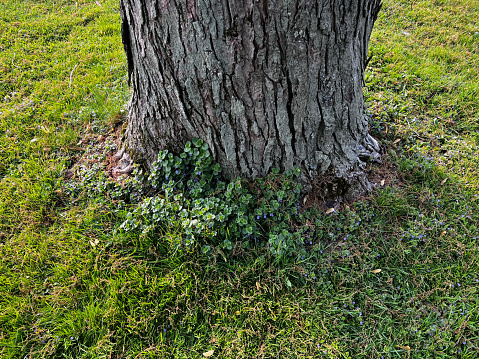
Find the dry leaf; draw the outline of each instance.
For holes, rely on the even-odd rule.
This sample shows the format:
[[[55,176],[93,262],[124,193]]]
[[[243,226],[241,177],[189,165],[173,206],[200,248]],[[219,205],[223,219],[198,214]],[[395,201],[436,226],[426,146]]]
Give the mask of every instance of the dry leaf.
[[[335,209],[333,208],[328,209],[325,213],[328,214],[329,214],[335,211]]]
[[[239,315],[240,313],[240,311],[236,311],[235,314],[235,315]]]
[[[67,179],[67,180],[73,177],[74,176],[74,172],[70,170],[67,170],[64,174],[65,179]]]
[[[445,178],[441,183],[441,185],[444,185],[447,180],[449,179],[447,178]]]
[[[225,262],[227,262],[226,256],[225,255],[223,251],[219,248],[217,248],[218,253],[221,255]]]
[[[381,272],[381,269],[374,269],[376,270],[373,270],[370,272],[376,274]]]
[[[393,142],[394,145],[401,141],[401,139],[399,138],[397,139]]]
[[[214,354],[214,350],[209,350],[211,351],[204,352],[203,355],[205,357],[210,357]]]
[[[442,237],[443,236],[448,232],[444,230],[445,231],[442,231],[440,235]]]
[[[380,185],[383,186],[385,185],[385,180],[383,180],[385,179],[381,180]]]
[[[260,290],[260,286],[259,282],[256,282],[256,286],[258,291]]]
[[[412,349],[408,346],[402,346],[398,345],[399,348],[406,350],[410,350]]]
[[[48,134],[51,133],[51,130],[48,128],[44,126],[40,126],[40,129],[44,132]]]
[[[303,200],[303,206],[305,204],[308,198],[308,195],[306,195]]]

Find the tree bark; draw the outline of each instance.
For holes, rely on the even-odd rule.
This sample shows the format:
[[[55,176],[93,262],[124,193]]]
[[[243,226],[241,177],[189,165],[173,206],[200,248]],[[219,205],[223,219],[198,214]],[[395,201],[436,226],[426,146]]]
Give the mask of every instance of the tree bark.
[[[240,176],[253,179],[267,174],[274,167],[284,170],[300,166],[303,181],[310,184],[318,174],[332,173],[350,185],[367,186],[360,157],[368,145],[377,148],[377,143],[369,137],[362,88],[370,35],[381,6],[381,0],[120,0],[123,41],[128,60],[128,70],[133,86],[124,147],[134,160],[149,165],[155,160],[159,150],[181,151],[187,140],[197,137],[206,141],[228,177]]]

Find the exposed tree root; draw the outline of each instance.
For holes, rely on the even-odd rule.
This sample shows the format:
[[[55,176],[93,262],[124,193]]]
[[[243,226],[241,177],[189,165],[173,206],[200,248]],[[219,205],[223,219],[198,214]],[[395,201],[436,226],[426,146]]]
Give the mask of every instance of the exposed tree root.
[[[366,162],[370,161],[371,162],[382,163],[380,153],[380,147],[377,140],[373,138],[369,133],[360,146],[360,150],[359,157],[361,161]]]
[[[115,168],[114,166],[111,171],[113,176],[118,176],[118,175],[131,173],[133,169],[133,162],[128,154],[124,149],[120,149],[113,157],[114,160],[118,160],[118,164]]]
[[[312,191],[314,196],[321,198],[323,203],[329,202],[339,204],[345,201],[350,202],[354,201],[374,191],[378,184],[368,179],[368,173],[366,169],[366,163],[382,164],[381,155],[381,149],[377,140],[368,134],[359,148],[359,160],[354,168],[346,174],[339,174],[332,171],[316,177],[313,181],[311,185],[306,184],[304,188],[308,192]]]
[[[345,197],[348,201],[353,200],[372,192],[377,185],[377,184],[369,180],[367,174],[364,170],[365,166],[364,164],[368,162],[380,164],[382,163],[380,151],[381,151],[378,141],[368,134],[359,148],[360,150],[358,156],[362,163],[359,170],[351,172],[346,180],[350,185]]]

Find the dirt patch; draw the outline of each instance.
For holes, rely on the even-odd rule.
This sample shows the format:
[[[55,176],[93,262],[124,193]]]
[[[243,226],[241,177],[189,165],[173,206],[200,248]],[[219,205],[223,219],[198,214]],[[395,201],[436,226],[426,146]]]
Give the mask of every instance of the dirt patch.
[[[121,146],[121,138],[122,128],[119,124],[109,129],[109,133],[101,134],[97,134],[90,132],[88,127],[78,143],[72,149],[83,152],[81,155],[73,160],[73,165],[63,173],[66,180],[73,180],[79,177],[81,171],[92,168],[95,164],[104,170],[109,179],[115,179],[120,176],[115,176],[112,172],[112,168],[117,167],[120,158],[114,156]]]
[[[313,183],[313,187],[311,191],[307,193],[303,199],[302,208],[304,210],[315,208],[324,212],[335,210],[336,211],[342,210],[346,206],[350,206],[355,202],[369,199],[370,194],[351,200],[347,200],[341,195],[341,188],[338,189],[338,182],[336,177],[330,173],[326,175],[318,176]],[[388,160],[387,150],[382,150],[381,163],[367,163],[365,170],[369,182],[373,184],[375,189],[382,188],[400,183],[400,178],[396,166]],[[328,193],[340,193],[339,195],[333,196]]]

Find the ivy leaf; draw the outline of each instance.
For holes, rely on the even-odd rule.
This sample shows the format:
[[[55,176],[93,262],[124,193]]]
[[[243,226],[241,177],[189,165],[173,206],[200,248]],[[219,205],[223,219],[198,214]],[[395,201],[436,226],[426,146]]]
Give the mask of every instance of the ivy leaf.
[[[211,249],[209,245],[204,245],[202,248],[202,252],[205,254],[208,254],[209,253]]]

